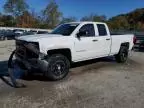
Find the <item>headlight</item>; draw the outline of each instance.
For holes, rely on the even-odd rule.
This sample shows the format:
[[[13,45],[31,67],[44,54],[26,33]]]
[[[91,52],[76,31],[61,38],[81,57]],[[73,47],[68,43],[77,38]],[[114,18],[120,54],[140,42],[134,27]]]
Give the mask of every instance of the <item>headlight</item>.
[[[24,46],[31,51],[37,54],[39,54],[39,44],[36,42],[27,42],[29,43],[25,43]]]
[[[29,50],[29,51],[33,52],[37,54],[39,54],[39,43],[37,42],[29,42],[21,40],[16,40],[16,47],[21,46],[22,46]]]

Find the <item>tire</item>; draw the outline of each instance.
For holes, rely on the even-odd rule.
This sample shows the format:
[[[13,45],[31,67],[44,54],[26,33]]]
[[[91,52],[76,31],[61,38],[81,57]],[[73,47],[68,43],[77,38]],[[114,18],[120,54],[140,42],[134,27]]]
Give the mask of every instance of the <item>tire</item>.
[[[60,80],[66,77],[69,72],[70,65],[70,61],[63,55],[59,54],[55,54],[51,56],[46,60],[48,63],[47,70],[45,74],[46,77],[50,80],[57,81],[55,80]]]
[[[116,61],[119,63],[125,63],[127,61],[128,57],[128,48],[124,46],[121,46],[119,53],[116,55],[115,56]]]

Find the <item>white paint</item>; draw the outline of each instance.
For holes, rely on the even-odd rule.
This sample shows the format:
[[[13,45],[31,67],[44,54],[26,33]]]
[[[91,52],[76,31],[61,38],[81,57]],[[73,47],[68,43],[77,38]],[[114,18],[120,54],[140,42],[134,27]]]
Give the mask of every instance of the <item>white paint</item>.
[[[47,54],[48,49],[49,50],[56,49],[66,48],[70,49],[72,57],[72,61],[75,62],[87,60],[95,58],[103,57],[117,54],[119,51],[121,43],[127,42],[131,43],[130,44],[129,50],[131,50],[133,46],[133,36],[135,35],[113,35],[111,36],[107,25],[105,23],[95,22],[76,22],[80,24],[79,25],[73,32],[70,36],[65,36],[52,34],[48,34],[36,35],[19,37],[18,39],[22,40],[35,42],[39,42],[41,52]],[[81,27],[86,24],[94,24],[96,37],[85,37],[77,38],[76,35]],[[97,24],[104,24],[106,28],[107,32],[107,36],[98,36],[98,29],[96,25]],[[95,40],[99,40],[95,42],[92,41]],[[111,40],[106,40],[106,39],[110,39]]]

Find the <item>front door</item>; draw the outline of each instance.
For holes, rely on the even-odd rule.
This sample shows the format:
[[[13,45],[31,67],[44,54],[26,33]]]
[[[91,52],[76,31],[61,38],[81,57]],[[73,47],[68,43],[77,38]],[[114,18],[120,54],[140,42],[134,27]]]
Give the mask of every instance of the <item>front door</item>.
[[[94,25],[92,24],[86,24],[82,26],[79,31],[84,31],[87,33],[83,35],[78,38],[75,38],[75,46],[74,46],[75,52],[76,56],[75,54],[75,59],[80,61],[86,59],[92,58],[96,56],[97,56],[96,53],[99,49],[98,42],[97,38],[96,40]]]

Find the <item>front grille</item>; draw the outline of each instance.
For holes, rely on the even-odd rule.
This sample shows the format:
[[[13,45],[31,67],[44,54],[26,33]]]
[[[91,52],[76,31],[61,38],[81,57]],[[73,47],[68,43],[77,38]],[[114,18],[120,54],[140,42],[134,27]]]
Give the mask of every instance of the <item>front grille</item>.
[[[38,54],[39,48],[39,44],[36,42],[28,42],[20,40],[16,40],[16,56],[17,56],[23,59],[27,59],[38,58],[39,56],[39,52]],[[34,46],[34,49],[33,47],[34,50],[31,50],[30,47],[26,46],[29,44],[30,44]],[[37,52],[35,52],[36,49]]]

